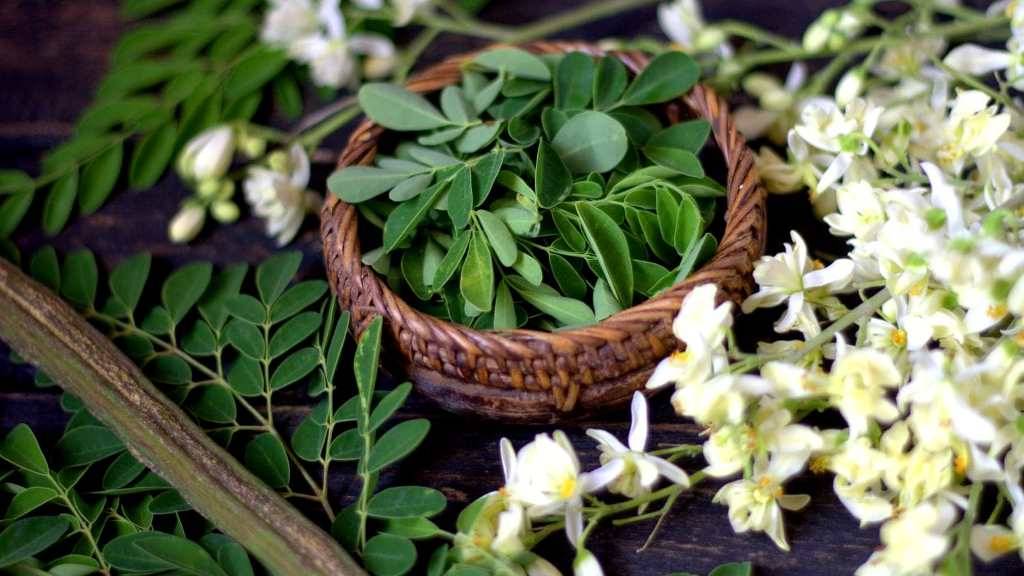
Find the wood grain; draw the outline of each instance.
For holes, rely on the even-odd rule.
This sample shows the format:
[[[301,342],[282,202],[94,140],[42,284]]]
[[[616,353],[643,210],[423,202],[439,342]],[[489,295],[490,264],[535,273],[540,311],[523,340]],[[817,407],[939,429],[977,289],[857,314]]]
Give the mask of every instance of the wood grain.
[[[852,574],[878,545],[877,528],[861,529],[832,494],[830,477],[807,476],[788,486],[791,492],[808,492],[814,499],[806,510],[785,517],[792,553],[779,552],[764,535],[734,535],[723,508],[709,502],[718,484],[710,483],[682,499],[651,548],[637,555],[651,525],[600,528],[590,542],[610,576],[661,576],[677,570],[703,574],[721,562],[752,559],[760,576],[810,576]],[[0,6],[0,167],[35,169],[39,154],[65,137],[78,112],[85,106],[106,64],[106,54],[121,29],[114,0],[8,0]],[[192,247],[168,245],[164,233],[167,219],[187,193],[172,176],[150,190],[139,192],[120,191],[96,216],[76,220],[55,240],[28,229],[16,237],[25,252],[51,242],[61,251],[84,246],[94,249],[106,267],[139,250],[149,250],[164,264],[206,259],[221,263],[261,260],[275,249],[263,235],[259,222],[248,217],[240,225],[206,232]],[[496,441],[506,435],[518,446],[547,428],[499,425],[447,414],[417,395],[401,417],[429,416],[435,425],[423,448],[381,480],[386,484],[425,484],[443,490],[452,502],[440,523],[450,527],[459,508],[502,482]],[[53,390],[36,390],[31,384],[31,369],[6,361],[7,353],[0,350],[0,433],[21,422],[29,422],[46,443],[56,440],[66,420]],[[841,0],[706,0],[702,2],[708,19],[733,18],[753,21],[790,36],[798,34],[824,8],[841,4]],[[778,251],[794,227],[823,252],[837,253],[843,245],[816,222],[803,197],[771,197],[767,253]],[[564,38],[596,39],[612,35],[655,35],[658,31],[654,8],[629,13],[560,36]],[[580,4],[577,0],[520,1],[495,0],[483,15],[489,20],[513,24],[541,18],[553,11]],[[700,429],[672,414],[665,395],[652,399],[652,443],[699,442]],[[586,466],[597,464],[597,452],[584,432],[587,427],[604,428],[623,438],[628,427],[628,414],[617,412],[564,426]],[[745,347],[770,337],[777,310],[738,318],[736,330]],[[312,220],[296,245],[305,251],[304,274],[323,275],[318,232]],[[338,466],[330,483],[339,505],[351,502],[359,486],[350,468]],[[427,55],[431,61],[479,47],[481,42],[445,36]],[[291,429],[308,409],[303,398],[293,395],[279,408],[275,419]],[[560,535],[539,550],[568,572],[570,559]],[[979,568],[978,575],[1021,574],[1019,558]],[[323,187],[328,166],[314,173],[313,184]],[[346,135],[340,134],[329,143],[339,151]],[[699,463],[682,463],[691,472]]]

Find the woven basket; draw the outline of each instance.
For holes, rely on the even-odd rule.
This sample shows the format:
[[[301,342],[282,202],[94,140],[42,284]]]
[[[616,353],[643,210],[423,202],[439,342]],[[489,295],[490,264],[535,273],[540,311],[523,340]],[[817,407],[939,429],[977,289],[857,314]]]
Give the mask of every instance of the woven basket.
[[[719,286],[721,300],[741,301],[752,289],[751,272],[755,261],[763,252],[766,225],[765,192],[754,169],[754,157],[734,125],[724,101],[709,88],[699,85],[682,99],[665,107],[668,118],[675,123],[687,116],[707,119],[728,171],[725,229],[715,256],[690,277],[656,297],[591,326],[552,333],[528,330],[482,331],[440,320],[410,307],[362,262],[356,209],[331,194],[323,207],[321,228],[328,278],[341,305],[352,312],[356,330],[360,333],[374,315],[383,315],[397,366],[386,362],[385,367],[402,369],[424,394],[448,409],[509,421],[550,422],[625,402],[635,390],[642,388],[656,363],[678,347],[670,327],[684,296],[694,287],[711,281]],[[339,160],[339,167],[372,163],[384,129],[367,120],[357,126]],[[431,93],[460,81],[461,66],[475,54],[455,56],[414,76],[406,86],[416,93]],[[568,42],[537,42],[522,47],[535,53],[580,51],[599,56],[606,53],[592,44]],[[650,57],[639,52],[613,53],[635,74],[647,64]]]

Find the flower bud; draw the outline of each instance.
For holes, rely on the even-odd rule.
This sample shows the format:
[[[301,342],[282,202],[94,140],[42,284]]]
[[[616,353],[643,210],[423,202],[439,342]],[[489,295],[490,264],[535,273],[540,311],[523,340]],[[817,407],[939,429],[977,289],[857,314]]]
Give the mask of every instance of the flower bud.
[[[239,217],[239,208],[237,204],[229,200],[219,201],[213,203],[210,210],[212,217],[219,222],[225,224],[229,224],[235,222]]]
[[[573,564],[574,576],[604,576],[603,570],[594,555],[587,550],[580,550]]]
[[[216,194],[216,200],[221,201],[229,200],[234,196],[236,188],[235,181],[227,180],[221,183]]]
[[[364,59],[363,66],[363,73],[366,78],[371,79],[378,79],[386,77],[394,70],[396,59],[393,55],[386,57],[369,56]]]
[[[188,243],[197,236],[202,229],[205,222],[206,213],[204,207],[200,204],[193,201],[186,201],[178,212],[171,221],[168,227],[168,236],[171,241],[179,244]]]
[[[726,34],[718,28],[713,26],[706,26],[697,33],[694,43],[694,47],[697,52],[709,52],[716,49],[726,42],[727,38]]]
[[[222,185],[222,181],[215,178],[201,180],[196,188],[197,195],[202,199],[207,200],[216,197],[221,189]]]
[[[822,13],[806,30],[803,37],[802,42],[804,48],[809,51],[818,51],[826,47],[832,34],[833,29],[840,18],[839,10],[831,9]]]
[[[277,150],[270,154],[267,161],[270,170],[280,173],[290,173],[290,163],[288,155],[284,150]]]
[[[224,125],[209,129],[201,133],[188,142],[178,158],[177,168],[180,175],[185,179],[198,181],[220,178],[225,174],[231,162],[235,148],[235,139],[234,130],[229,126]]]
[[[748,75],[743,79],[742,84],[744,91],[759,99],[771,91],[778,90],[780,86],[779,80],[769,74],[756,72]]]
[[[835,98],[837,103],[841,106],[845,106],[860,96],[863,90],[865,82],[865,71],[860,68],[856,68],[847,72],[839,81],[836,88]]]
[[[538,556],[535,556],[526,566],[527,576],[562,576],[559,570],[547,560]]]
[[[239,148],[246,157],[253,159],[260,157],[265,153],[267,143],[266,139],[248,134],[244,134],[239,137]]]

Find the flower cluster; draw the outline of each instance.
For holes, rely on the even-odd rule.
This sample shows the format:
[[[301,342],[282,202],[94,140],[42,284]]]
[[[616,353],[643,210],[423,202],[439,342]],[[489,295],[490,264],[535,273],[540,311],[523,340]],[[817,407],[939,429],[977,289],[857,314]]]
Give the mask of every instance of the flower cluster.
[[[457,537],[455,548],[461,562],[487,567],[495,573],[551,576],[561,574],[549,562],[530,552],[530,548],[553,529],[563,528],[569,542],[578,550],[573,571],[579,576],[600,576],[603,572],[595,556],[584,547],[590,524],[612,511],[609,507],[598,505],[594,495],[604,490],[628,498],[627,504],[642,508],[651,500],[653,489],[663,477],[679,489],[689,487],[690,478],[683,470],[667,459],[646,452],[648,429],[648,409],[645,397],[637,391],[632,400],[632,423],[626,445],[607,431],[590,429],[586,433],[598,442],[601,466],[591,471],[584,471],[574,448],[564,433],[538,434],[533,441],[516,450],[506,438],[501,441],[499,449],[506,483],[499,491],[486,495],[466,511],[473,510],[474,517]],[[590,500],[586,512],[583,498]]]
[[[356,70],[361,66],[362,76],[378,78],[388,75],[395,64],[395,48],[391,40],[379,34],[366,32],[349,33],[340,0],[320,0],[315,6],[313,0],[271,0],[265,16],[260,38],[267,44],[284,48],[294,60],[309,66],[312,78],[317,85],[332,88],[342,88],[357,78]],[[397,0],[393,7],[393,21],[396,26],[403,26],[409,23],[418,9],[427,4],[430,0]],[[358,9],[375,11],[384,8],[382,0],[353,0]],[[362,57],[361,64],[356,57]]]
[[[1024,541],[1024,426],[1024,187],[1018,183],[1024,171],[1019,104],[1006,93],[1020,88],[1024,13],[1014,1],[995,7],[1011,23],[1006,52],[965,44],[944,53],[946,43],[927,34],[886,45],[840,78],[832,96],[803,91],[803,72],[797,67],[785,83],[762,74],[747,76],[742,85],[760,105],[742,114],[748,136],[765,136],[788,145],[785,157],[766,147],[758,154],[760,172],[773,193],[806,190],[832,235],[847,239],[849,252],[826,264],[812,258],[804,240],[795,230],[783,253],[763,258],[753,273],[760,290],[743,302],[742,311],[785,306],[775,331],[799,333],[800,339],[762,343],[754,356],[727,347],[732,321],[727,304],[716,305],[713,286],[698,287],[684,301],[674,330],[684,348],[660,364],[648,386],[676,385],[672,403],[678,413],[708,427],[703,450],[709,477],[742,477],[722,487],[714,499],[726,505],[735,531],[761,530],[786,549],[781,510],[801,508],[808,499],[785,494],[782,483],[805,467],[833,474],[835,495],[863,525],[881,523],[882,547],[858,570],[858,575],[930,575],[945,556],[970,548],[983,561],[1021,548]],[[858,5],[825,13],[804,35],[805,50],[836,50],[864,32],[866,15]],[[821,430],[798,423],[808,412],[828,409],[838,412],[846,426]],[[979,496],[985,484],[998,486],[997,510],[986,523],[979,513]],[[998,91],[970,77],[994,73]],[[666,34],[675,39],[679,32],[666,26]]]
[[[320,207],[320,194],[309,190],[310,162],[307,152],[300,144],[293,143],[286,149],[273,151],[264,158],[266,140],[246,133],[248,128],[222,125],[208,129],[196,136],[185,145],[177,160],[178,174],[196,193],[185,201],[168,226],[168,236],[175,243],[185,243],[194,239],[202,230],[208,213],[218,222],[231,223],[239,218],[239,209],[234,200],[237,186],[228,173],[237,151],[255,162],[248,169],[243,184],[245,198],[253,213],[265,221],[266,233],[282,246],[290,242],[296,235],[307,214],[314,212]]]
[[[578,552],[577,573],[601,573],[594,557],[583,548],[590,511],[580,512],[580,496],[604,486],[646,506],[658,474],[684,485],[707,478],[724,480],[713,500],[725,506],[735,532],[764,532],[781,548],[788,549],[782,514],[806,507],[810,498],[785,492],[786,482],[806,469],[832,475],[835,495],[862,525],[880,524],[881,547],[864,560],[857,576],[914,576],[935,573],[940,565],[969,566],[971,552],[984,562],[1013,551],[1024,557],[1024,197],[1023,109],[1010,90],[1024,88],[1024,12],[1016,1],[999,3],[987,15],[945,1],[886,28],[863,1],[823,13],[798,44],[734,23],[707,25],[696,0],[678,0],[661,6],[658,17],[667,36],[680,47],[712,59],[721,79],[737,81],[757,105],[741,108],[736,118],[748,136],[786,145],[785,155],[767,146],[758,153],[758,169],[772,193],[807,192],[825,228],[848,243],[846,254],[817,257],[796,230],[781,253],[764,257],[753,271],[759,289],[742,303],[741,310],[784,307],[775,329],[783,338],[759,344],[756,355],[737,350],[732,336],[733,310],[712,284],[698,287],[685,298],[672,328],[681,348],[658,365],[647,384],[651,390],[671,386],[674,411],[704,427],[703,468],[687,477],[654,461],[631,436],[628,446],[601,432],[590,433],[601,442],[602,468],[583,474],[563,435],[540,436],[517,455],[503,445],[507,487],[491,497],[509,527],[498,533],[536,534],[530,523],[558,514]],[[809,79],[803,65],[794,63],[786,80],[748,71],[748,55],[733,49],[730,36],[770,45],[768,61],[784,61],[790,54],[839,53],[875,27],[882,28],[878,41],[862,61],[840,59]],[[943,31],[1010,25],[1005,52],[968,44],[952,47],[931,18],[936,12],[955,18]],[[991,513],[981,514],[982,492],[988,487],[996,503]],[[832,412],[831,418],[805,420],[817,412]]]

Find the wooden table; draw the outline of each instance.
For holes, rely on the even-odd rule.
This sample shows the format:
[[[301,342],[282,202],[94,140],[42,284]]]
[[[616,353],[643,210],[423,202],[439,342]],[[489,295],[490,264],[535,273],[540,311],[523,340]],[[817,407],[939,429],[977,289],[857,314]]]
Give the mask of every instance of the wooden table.
[[[781,552],[763,535],[735,535],[730,527],[725,508],[709,502],[720,483],[707,483],[681,498],[651,549],[636,554],[651,528],[650,523],[599,529],[590,544],[610,575],[650,575],[681,571],[705,573],[721,562],[753,560],[760,574],[785,575],[851,574],[878,545],[877,528],[861,529],[831,492],[831,477],[808,475],[788,485],[789,492],[812,494],[813,501],[802,513],[786,513],[786,525],[793,552]],[[104,71],[108,50],[123,29],[115,1],[7,1],[0,11],[0,166],[35,170],[39,155],[66,137]],[[82,247],[93,249],[107,266],[140,250],[172,264],[203,258],[217,262],[258,261],[275,251],[255,219],[209,231],[188,247],[169,245],[165,236],[166,222],[187,192],[174,177],[167,177],[150,191],[117,193],[109,204],[91,217],[74,219],[62,235],[50,240],[28,226],[14,237],[24,253],[51,242],[61,251]],[[384,484],[418,483],[442,489],[450,499],[450,509],[443,521],[450,525],[457,510],[479,495],[500,486],[501,474],[496,441],[506,435],[518,446],[546,428],[506,427],[447,414],[421,399],[413,399],[403,417],[428,416],[435,426],[423,448],[382,480]],[[65,420],[54,390],[36,390],[31,383],[31,369],[9,363],[5,349],[0,352],[0,433],[26,421],[48,442],[59,436]],[[781,34],[796,35],[823,9],[840,2],[820,0],[705,1],[707,18],[739,18],[765,24]],[[802,198],[773,199],[770,208],[770,253],[778,250],[793,226],[820,238],[822,233]],[[589,38],[635,34],[658,34],[654,8],[646,8],[594,24],[564,37]],[[495,0],[484,13],[485,19],[512,24],[536,19],[577,3],[570,0],[535,2]],[[699,427],[672,414],[665,395],[654,400],[652,442],[699,442]],[[620,411],[599,418],[563,425],[588,465],[596,464],[597,452],[583,431],[589,427],[604,428],[624,438],[628,425],[628,413]],[[316,223],[311,219],[295,245],[306,252],[306,275],[320,274],[320,251]],[[745,342],[768,337],[775,310],[739,320],[738,331]],[[348,468],[338,465],[331,489],[347,504],[359,486]],[[430,60],[480,45],[477,41],[445,36],[430,52]],[[279,418],[293,426],[309,409],[298,395],[290,405],[279,405]],[[1020,573],[1020,562],[1014,559],[979,570],[985,574]],[[567,545],[546,543],[539,552],[566,563]],[[327,167],[323,167],[313,185],[323,189]],[[686,466],[691,472],[700,465],[692,462]]]

